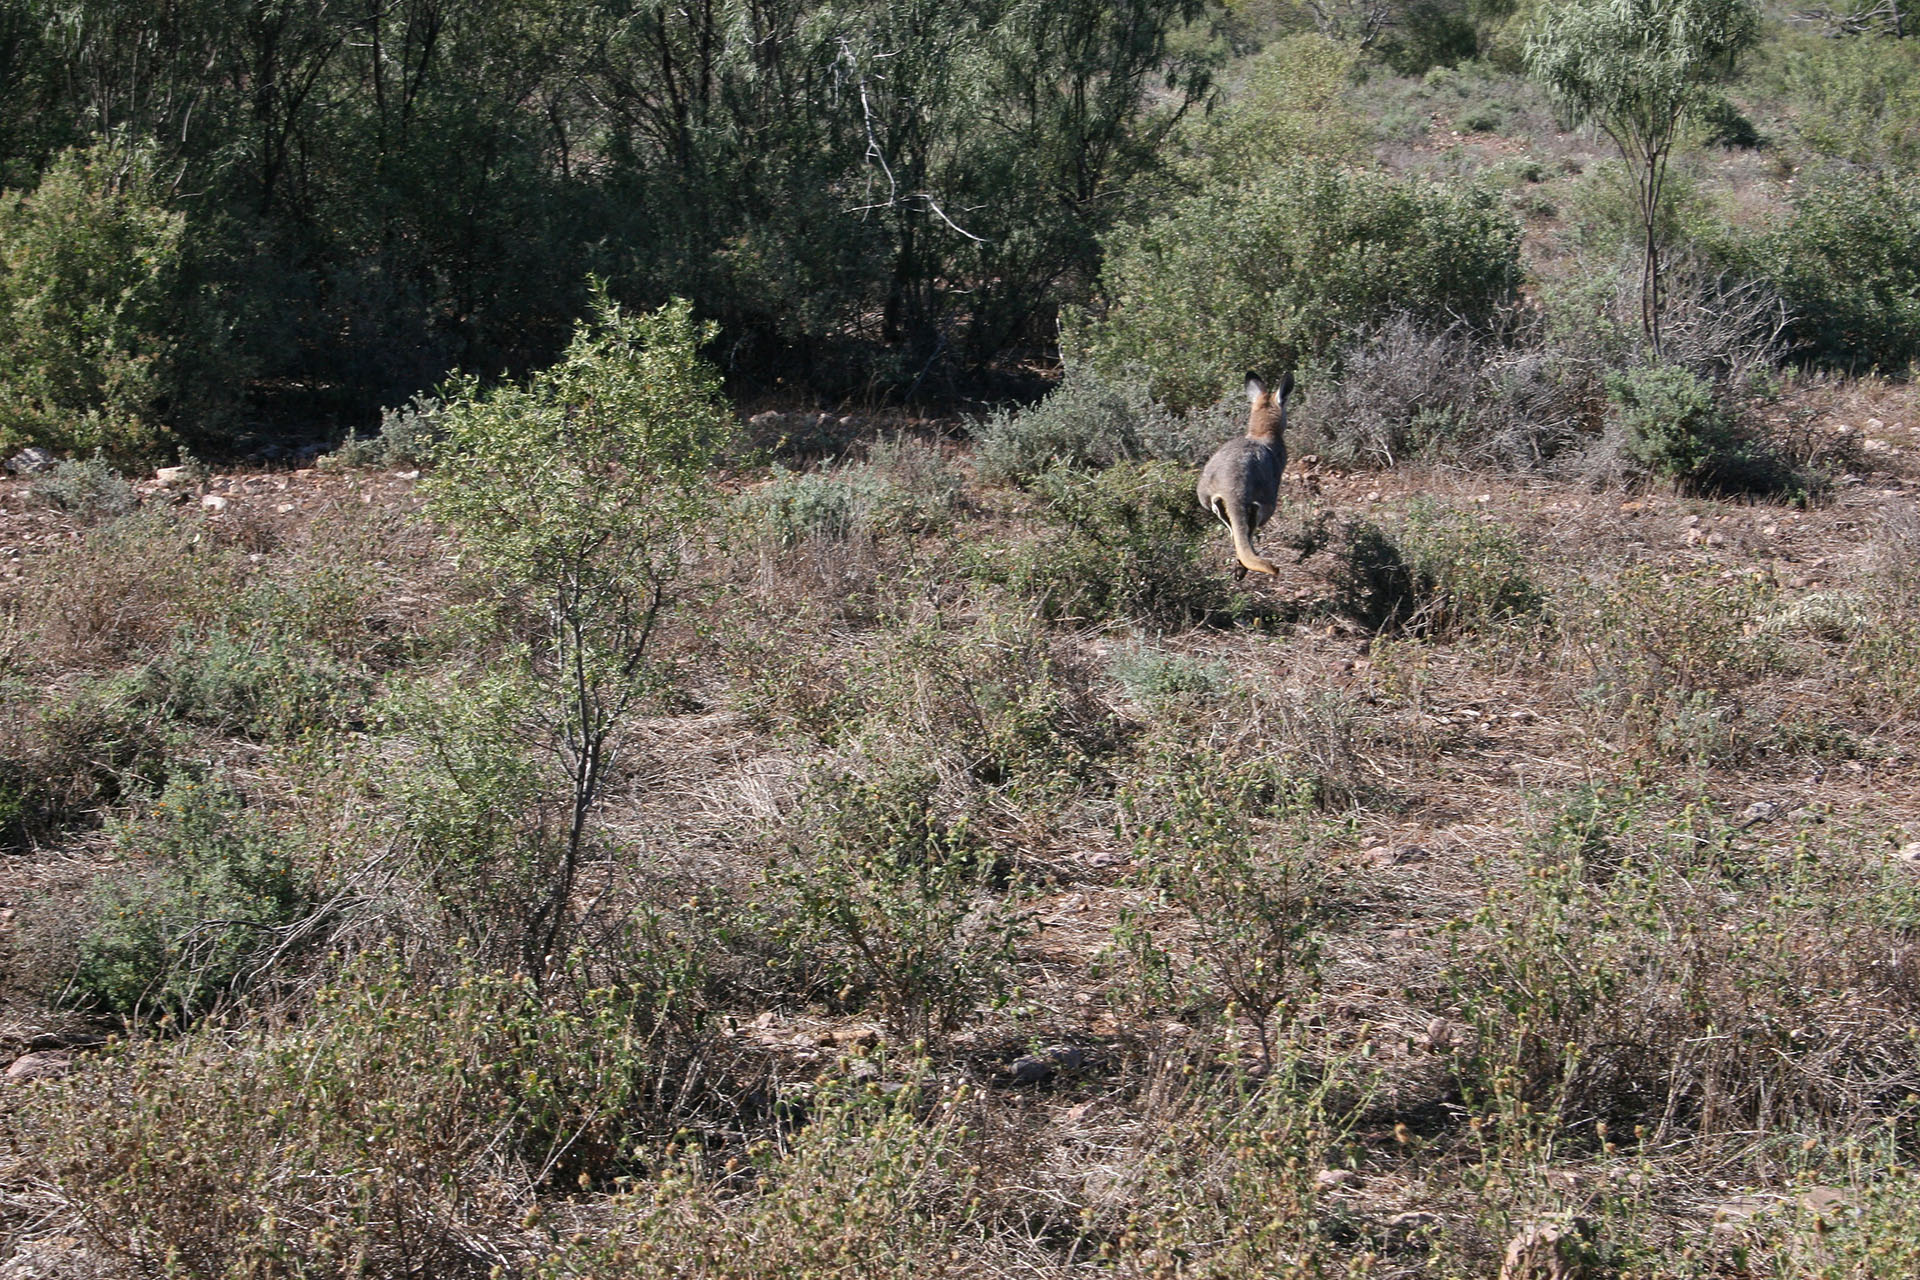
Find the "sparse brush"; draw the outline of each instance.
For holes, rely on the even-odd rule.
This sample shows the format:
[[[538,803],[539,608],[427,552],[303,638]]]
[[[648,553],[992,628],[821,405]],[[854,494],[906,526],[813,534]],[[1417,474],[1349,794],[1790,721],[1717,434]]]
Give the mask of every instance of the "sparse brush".
[[[1030,927],[1017,899],[1000,880],[996,857],[970,834],[966,815],[950,816],[937,809],[935,777],[923,766],[905,760],[882,768],[870,777],[826,773],[818,780],[790,843],[768,872],[776,936],[792,956],[792,964],[842,1008],[874,1008],[898,1044],[936,1044],[1004,994],[1011,982],[1015,943]]]
[[[87,524],[96,524],[127,514],[137,506],[137,496],[117,468],[97,454],[87,460],[63,460],[50,475],[35,481],[31,491],[43,501],[73,514]]]

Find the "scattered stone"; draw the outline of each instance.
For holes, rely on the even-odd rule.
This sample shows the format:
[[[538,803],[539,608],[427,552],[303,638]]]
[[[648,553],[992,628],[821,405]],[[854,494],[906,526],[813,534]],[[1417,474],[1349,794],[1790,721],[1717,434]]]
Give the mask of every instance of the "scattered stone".
[[[27,447],[15,454],[6,464],[9,471],[17,475],[35,475],[52,471],[57,464],[57,459],[50,451],[37,447]]]
[[[185,466],[158,467],[154,474],[155,481],[164,489],[193,483],[192,468]]]
[[[38,1079],[50,1079],[65,1076],[73,1069],[69,1055],[59,1052],[32,1052],[15,1059],[5,1071],[5,1080],[16,1083]]]
[[[1870,431],[1879,431],[1885,429],[1885,424],[1882,419],[1869,417],[1865,423],[1865,428]]]
[[[417,469],[412,469],[393,473],[394,478],[405,481],[415,481],[420,478],[421,472]]]

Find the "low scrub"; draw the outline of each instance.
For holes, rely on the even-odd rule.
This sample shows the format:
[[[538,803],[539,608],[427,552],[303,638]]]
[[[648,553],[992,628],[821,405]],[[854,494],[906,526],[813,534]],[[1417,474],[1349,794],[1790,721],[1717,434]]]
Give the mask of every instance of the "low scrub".
[[[1237,604],[1225,575],[1204,563],[1210,521],[1194,497],[1189,468],[1159,462],[1118,465],[1093,474],[1059,467],[1033,479],[1040,525],[1020,541],[971,551],[974,576],[1000,584],[1032,601],[1048,619],[1079,622],[1135,622],[1166,631],[1229,615]]]

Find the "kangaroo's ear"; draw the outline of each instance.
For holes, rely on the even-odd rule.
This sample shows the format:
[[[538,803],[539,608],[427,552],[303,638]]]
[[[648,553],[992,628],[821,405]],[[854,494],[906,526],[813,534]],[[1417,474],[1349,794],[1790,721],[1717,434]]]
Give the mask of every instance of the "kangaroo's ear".
[[[1246,377],[1246,391],[1250,402],[1257,406],[1267,397],[1267,389],[1264,383],[1256,374],[1249,372]]]
[[[1294,387],[1294,373],[1290,368],[1283,377],[1279,393],[1279,399],[1283,402],[1289,397]]]

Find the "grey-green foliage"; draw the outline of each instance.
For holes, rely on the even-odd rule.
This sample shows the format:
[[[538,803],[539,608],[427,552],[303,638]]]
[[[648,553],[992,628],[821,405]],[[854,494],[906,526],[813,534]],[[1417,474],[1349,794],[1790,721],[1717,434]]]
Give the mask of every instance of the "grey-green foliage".
[[[929,532],[945,527],[961,501],[963,481],[958,468],[934,445],[900,436],[873,443],[865,462],[812,472],[791,472],[777,466],[769,483],[748,492],[738,502],[739,517],[760,537],[783,551],[810,541],[838,542],[850,539]]]
[[[1130,621],[1166,630],[1227,615],[1240,604],[1222,575],[1208,571],[1202,560],[1211,523],[1194,498],[1192,472],[1186,466],[1157,462],[1118,464],[1093,474],[1063,466],[1042,474],[1033,481],[1043,527],[1035,535],[1011,545],[970,548],[973,574],[1028,597],[1046,618],[1085,622]]]
[[[1608,375],[1606,386],[1614,416],[1622,428],[1627,455],[1650,474],[1669,481],[1688,482],[1701,478],[1735,443],[1731,420],[1722,405],[1717,402],[1711,382],[1686,369],[1670,365],[1640,366]]]
[[[1119,651],[1110,662],[1113,675],[1134,699],[1144,703],[1155,704],[1208,697],[1232,686],[1231,674],[1225,664],[1143,645],[1137,645]]]
[[[1148,369],[1137,364],[1104,371],[1085,361],[1069,360],[1060,382],[1041,401],[1029,407],[998,409],[975,427],[977,466],[984,481],[1028,485],[1054,468],[1097,469],[1120,462],[1157,459],[1190,464],[1202,463],[1222,441],[1245,430],[1246,404],[1236,388],[1214,404],[1175,414],[1151,396]]]
[[[71,459],[60,461],[51,474],[33,482],[32,491],[37,497],[74,514],[89,525],[126,514],[137,506],[137,496],[129,483],[110,462],[97,454],[85,460]]]
[[[1791,313],[1790,330],[1800,356],[1848,371],[1876,368],[1899,373],[1920,356],[1920,178],[1889,172],[1863,174],[1849,169],[1819,174],[1796,191],[1787,223],[1740,252],[1741,265],[1777,286]]]
[[[1423,322],[1486,324],[1511,297],[1521,278],[1518,225],[1492,191],[1478,185],[1406,179],[1302,160],[1281,164],[1240,185],[1209,188],[1175,202],[1158,216],[1110,235],[1102,285],[1110,306],[1105,317],[1070,327],[1069,342],[1102,369],[1138,364],[1151,370],[1154,393],[1176,411],[1213,401],[1251,370],[1270,374],[1331,351],[1353,331],[1402,311]]]
[[[1659,220],[1664,205],[1669,160],[1687,116],[1713,99],[1708,89],[1759,36],[1759,11],[1750,0],[1574,0],[1548,9],[1526,48],[1527,67],[1575,121],[1597,125],[1616,144],[1632,175],[1643,237],[1642,323],[1657,357],[1660,353]]]
[[[351,434],[337,449],[320,460],[320,466],[327,469],[400,467],[418,467],[429,460],[439,433],[438,423],[444,407],[437,397],[421,393],[415,395],[402,406],[383,408],[379,430],[369,438]]]
[[[1361,625],[1376,631],[1409,630],[1436,637],[1458,636],[1537,617],[1546,604],[1521,545],[1510,530],[1451,507],[1423,501],[1412,504],[1395,527],[1388,529],[1366,520],[1348,522],[1334,545],[1336,606]]]
[[[175,777],[146,812],[114,828],[114,845],[126,861],[95,883],[92,927],[81,940],[79,965],[67,997],[83,1006],[124,1015],[141,1011],[189,1016],[203,1012],[222,994],[244,981],[281,940],[276,930],[299,917],[310,898],[295,872],[289,836],[248,806],[244,797],[225,785]]]

